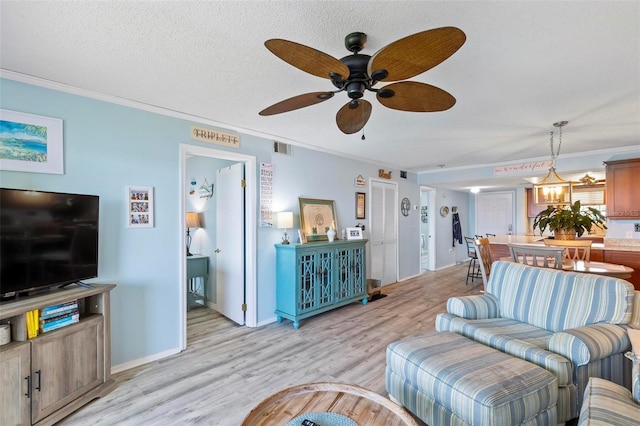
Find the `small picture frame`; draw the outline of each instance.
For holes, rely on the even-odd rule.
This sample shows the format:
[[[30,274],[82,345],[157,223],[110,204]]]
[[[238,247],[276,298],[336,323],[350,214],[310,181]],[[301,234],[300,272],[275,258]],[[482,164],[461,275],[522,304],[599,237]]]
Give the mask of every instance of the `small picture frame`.
[[[362,192],[356,192],[356,201],[355,205],[356,209],[356,219],[366,219],[366,193]]]
[[[127,186],[127,226],[133,228],[154,227],[153,191],[153,187],[133,186]]]
[[[307,244],[307,237],[305,232],[300,229],[299,228],[298,232],[300,244]]]
[[[362,233],[362,229],[359,227],[347,227],[346,230],[347,240],[359,240],[363,239]]]

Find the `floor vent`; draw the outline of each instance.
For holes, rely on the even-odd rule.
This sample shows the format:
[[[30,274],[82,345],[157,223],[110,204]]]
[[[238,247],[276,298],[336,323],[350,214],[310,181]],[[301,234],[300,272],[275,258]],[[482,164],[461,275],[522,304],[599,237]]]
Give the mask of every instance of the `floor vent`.
[[[273,142],[273,151],[276,153],[284,155],[291,155],[291,145],[285,143],[274,141]]]

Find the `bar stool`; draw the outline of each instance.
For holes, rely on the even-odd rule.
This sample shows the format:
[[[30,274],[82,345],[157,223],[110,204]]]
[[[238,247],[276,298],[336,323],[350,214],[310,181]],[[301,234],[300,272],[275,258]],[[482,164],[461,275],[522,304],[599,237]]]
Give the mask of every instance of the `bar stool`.
[[[471,278],[473,283],[474,278],[481,278],[481,275],[479,265],[477,262],[478,258],[473,238],[464,236],[464,238],[467,245],[469,261],[468,270],[465,285],[468,285],[469,278]]]

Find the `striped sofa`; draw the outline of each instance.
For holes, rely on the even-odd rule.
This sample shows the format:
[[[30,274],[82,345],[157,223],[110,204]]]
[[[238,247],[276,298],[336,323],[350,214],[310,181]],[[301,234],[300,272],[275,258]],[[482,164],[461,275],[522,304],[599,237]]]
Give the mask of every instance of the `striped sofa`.
[[[609,277],[528,266],[512,262],[493,262],[491,275],[483,295],[449,298],[446,313],[439,314],[436,319],[436,330],[453,332],[544,368],[554,374],[558,380],[557,417],[560,424],[578,417],[586,385],[590,377],[599,377],[631,389],[631,363],[623,355],[631,347],[625,328],[631,321],[634,292],[633,286],[626,281]]]

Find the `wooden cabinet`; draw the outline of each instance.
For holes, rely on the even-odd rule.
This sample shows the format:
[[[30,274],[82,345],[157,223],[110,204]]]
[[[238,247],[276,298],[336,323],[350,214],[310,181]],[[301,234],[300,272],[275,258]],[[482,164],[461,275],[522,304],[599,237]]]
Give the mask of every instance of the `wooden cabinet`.
[[[632,276],[626,280],[633,284],[636,290],[640,290],[640,252],[610,250],[604,250],[604,262],[624,265],[634,269]]]
[[[110,376],[109,292],[115,285],[96,285],[92,289],[80,288],[57,289],[42,295],[19,298],[14,301],[4,302],[0,305],[0,320],[9,320],[14,328],[24,328],[26,312],[71,301],[77,300],[80,313],[80,322],[38,336],[28,341],[14,341],[0,348],[0,359],[2,386],[0,422],[3,426],[26,424],[46,425],[55,423],[95,398],[103,396],[114,388],[115,382]],[[25,334],[14,330],[14,335],[19,339]]]
[[[30,384],[31,377],[30,358],[30,342],[12,342],[2,347],[0,354],[0,377],[2,387],[0,391],[0,405],[2,425],[19,425],[30,424],[31,419]]]
[[[640,182],[640,158],[627,160],[611,161],[605,162],[606,166],[606,203],[607,217],[610,219],[633,219],[640,218],[640,192],[638,189]]]
[[[300,320],[359,300],[366,304],[368,295],[366,289],[366,240],[337,240],[333,242],[316,242],[305,244],[276,245],[276,314],[279,323],[285,318],[292,320],[294,328],[298,329]]]
[[[527,210],[529,218],[536,218],[537,214],[546,209],[548,207],[545,205],[536,205],[534,198],[534,193],[532,188],[526,188]]]

